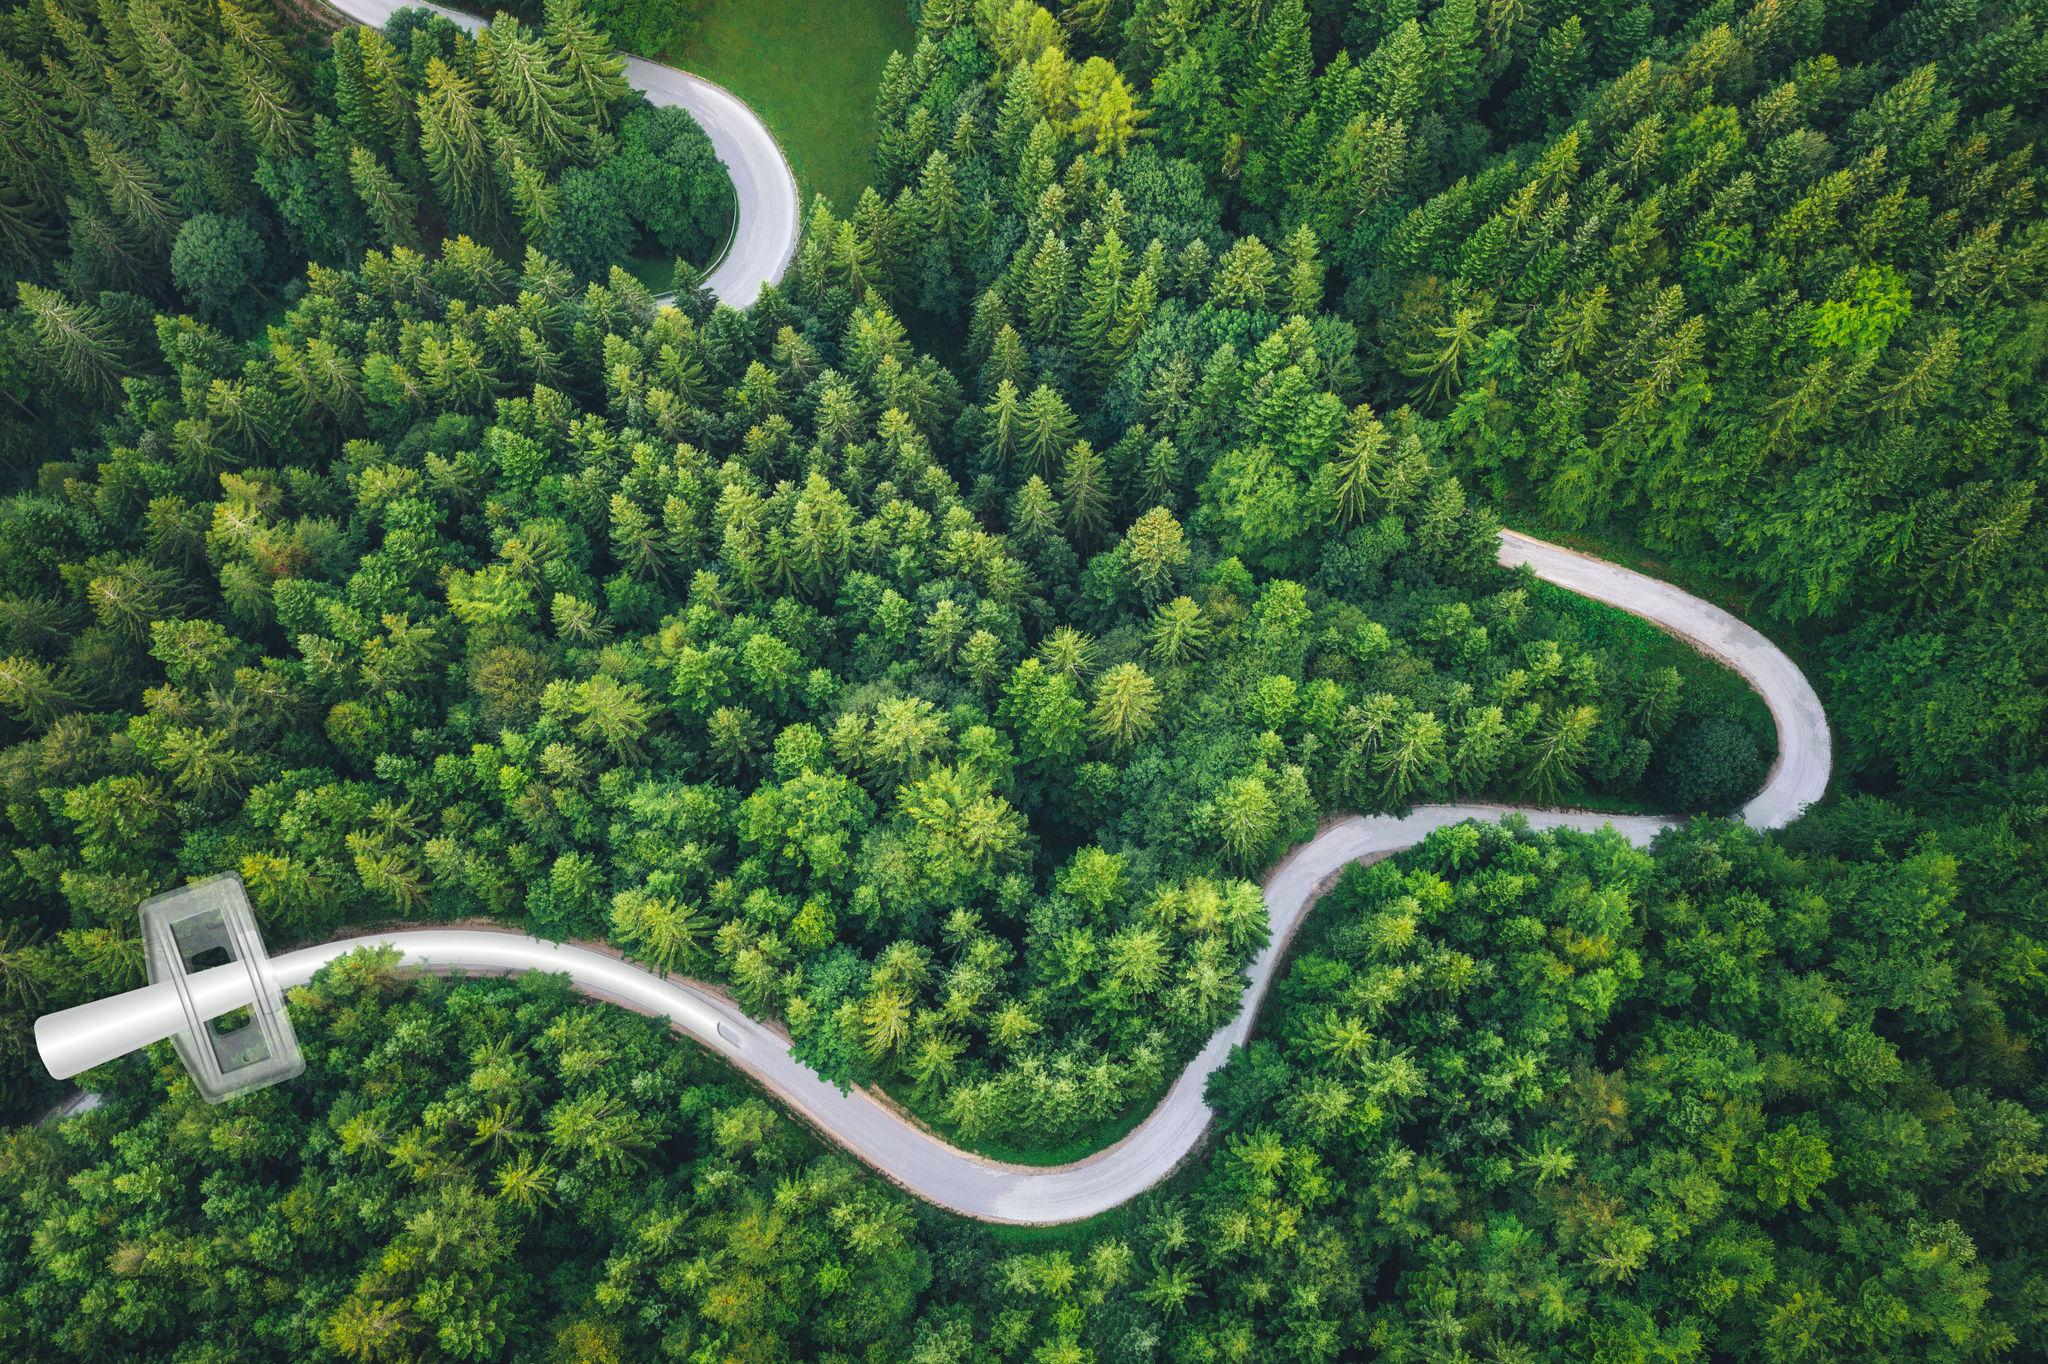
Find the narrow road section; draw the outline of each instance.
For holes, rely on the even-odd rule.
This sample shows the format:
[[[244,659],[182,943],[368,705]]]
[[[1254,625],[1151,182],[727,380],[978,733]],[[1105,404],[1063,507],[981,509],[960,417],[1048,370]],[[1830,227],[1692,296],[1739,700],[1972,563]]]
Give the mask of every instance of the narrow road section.
[[[753,110],[728,90],[693,74],[627,55],[625,76],[633,89],[645,91],[652,104],[682,106],[705,129],[732,182],[736,197],[736,219],[729,248],[704,282],[715,298],[738,309],[753,305],[763,285],[780,282],[797,249],[801,227],[798,192],[792,172],[775,139]],[[349,21],[380,28],[401,8],[433,9],[473,34],[485,23],[476,16],[432,5],[409,5],[397,0],[327,0],[329,7]]]
[[[1162,1180],[1201,1143],[1213,1115],[1203,1097],[1207,1079],[1247,1037],[1288,942],[1325,883],[1349,863],[1406,849],[1437,828],[1519,812],[1536,829],[1613,827],[1635,844],[1646,845],[1673,820],[1461,803],[1420,807],[1406,815],[1345,818],[1290,855],[1269,875],[1265,893],[1272,939],[1248,969],[1249,983],[1236,1016],[1216,1032],[1149,1117],[1116,1145],[1066,1167],[1004,1165],[951,1147],[863,1090],[842,1092],[791,1056],[786,1041],[705,988],[683,978],[665,977],[590,947],[549,942],[508,931],[439,929],[392,931],[303,948],[272,959],[284,987],[307,983],[320,967],[362,946],[390,945],[411,964],[436,972],[504,973],[537,970],[566,974],[586,994],[662,1018],[750,1075],[797,1114],[894,1182],[919,1197],[982,1220],[1043,1225],[1086,1218],[1121,1204]],[[1644,617],[1734,667],[1761,693],[1777,722],[1780,757],[1763,790],[1744,808],[1743,818],[1756,828],[1780,828],[1826,791],[1832,743],[1820,702],[1798,667],[1762,635],[1723,610],[1648,576],[1510,532],[1499,551],[1504,565],[1528,564],[1538,577]]]

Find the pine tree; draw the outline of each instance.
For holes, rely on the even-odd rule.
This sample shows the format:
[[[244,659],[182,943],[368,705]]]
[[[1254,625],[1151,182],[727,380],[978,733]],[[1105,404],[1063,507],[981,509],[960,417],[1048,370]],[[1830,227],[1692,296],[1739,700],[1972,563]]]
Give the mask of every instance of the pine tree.
[[[131,33],[144,72],[152,88],[170,102],[180,121],[192,132],[211,130],[222,115],[213,78],[200,58],[217,56],[205,36],[188,23],[180,29],[161,5],[149,0],[137,0],[127,7]]]
[[[55,291],[22,282],[17,285],[18,296],[41,348],[40,357],[63,381],[92,398],[103,399],[117,393],[125,365],[120,342],[97,308],[69,301]]]
[[[509,117],[542,171],[552,170],[571,158],[573,148],[583,140],[584,130],[567,110],[574,100],[567,80],[550,68],[547,48],[512,15],[500,12],[492,24],[479,32],[476,47],[477,64],[494,111]]]
[[[564,111],[587,127],[602,131],[611,127],[614,106],[631,94],[623,75],[626,62],[612,51],[610,37],[582,8],[578,0],[546,0],[544,11],[545,40],[555,55],[554,69],[565,82]]]
[[[1331,462],[1335,478],[1333,492],[1340,528],[1361,523],[1378,503],[1381,458],[1391,438],[1369,406],[1361,404],[1351,415],[1345,437]]]
[[[349,167],[350,179],[365,212],[385,245],[418,246],[417,226],[418,202],[368,148],[358,145],[350,152]]]
[[[541,239],[555,221],[559,208],[559,193],[539,170],[520,157],[515,157],[512,164],[512,198],[524,234],[529,241]]]
[[[1477,0],[1444,0],[1429,16],[1424,36],[1429,61],[1432,102],[1446,111],[1463,105],[1476,89],[1483,53],[1478,37]]]
[[[1401,721],[1373,761],[1374,767],[1384,776],[1380,796],[1384,803],[1395,806],[1406,805],[1412,795],[1433,793],[1448,777],[1444,729],[1432,712],[1410,711]]]
[[[1162,665],[1176,667],[1198,661],[1206,652],[1210,634],[1205,614],[1191,598],[1181,596],[1160,607],[1147,630],[1146,637],[1153,658]]]
[[[1030,395],[1021,409],[1022,447],[1027,473],[1032,476],[1050,476],[1062,453],[1073,440],[1078,426],[1065,401],[1050,386],[1041,384]]]
[[[1034,475],[1018,489],[1012,500],[1010,511],[1011,532],[1019,544],[1031,547],[1059,538],[1057,500],[1051,488],[1041,477]]]
[[[345,27],[335,34],[330,47],[334,77],[334,95],[339,123],[357,143],[379,150],[388,150],[388,134],[383,122],[379,97],[366,66],[361,35],[369,34],[376,38],[374,31],[357,27]]]
[[[1405,122],[1422,109],[1431,92],[1434,72],[1420,25],[1412,18],[1397,27],[1375,47],[1361,68],[1371,112],[1391,122]]]
[[[1280,0],[1267,16],[1259,34],[1260,49],[1237,107],[1241,134],[1251,145],[1255,154],[1244,175],[1246,195],[1267,208],[1276,207],[1281,185],[1281,158],[1297,122],[1310,104],[1314,66],[1310,46],[1308,18],[1302,0]]]
[[[308,114],[300,94],[279,70],[231,44],[222,49],[222,73],[237,102],[240,124],[252,146],[263,156],[282,158],[301,154],[309,145]]]
[[[1079,141],[1100,156],[1113,161],[1122,158],[1134,140],[1146,134],[1138,126],[1151,112],[1140,107],[1135,94],[1111,62],[1098,56],[1085,61],[1074,80],[1075,113],[1066,125]]]
[[[426,89],[418,98],[421,152],[441,203],[452,222],[486,230],[495,218],[497,189],[492,177],[483,116],[484,102],[474,86],[437,57],[426,66]]]
[[[1211,291],[1211,299],[1217,307],[1259,310],[1269,307],[1280,283],[1270,251],[1256,236],[1246,236],[1238,240],[1224,256]]]
[[[1330,144],[1313,192],[1315,221],[1323,238],[1334,241],[1355,222],[1387,199],[1401,183],[1408,167],[1408,139],[1406,125],[1381,114],[1362,113],[1354,117]]]
[[[997,333],[989,354],[980,371],[979,379],[982,392],[992,392],[1006,382],[1021,391],[1032,381],[1033,366],[1028,347],[1013,326],[1005,321]]]
[[[1152,442],[1145,455],[1139,479],[1140,501],[1173,509],[1179,506],[1179,488],[1181,476],[1181,458],[1173,440],[1163,437]]]
[[[40,274],[51,258],[51,241],[48,233],[30,201],[19,191],[10,185],[0,187],[0,261],[6,261],[22,274]]]
[[[1005,166],[1015,166],[1037,126],[1044,120],[1045,110],[1030,68],[1021,64],[1011,69],[1005,85],[1005,93],[994,131],[995,150]]]
[[[1073,346],[1082,358],[1088,383],[1097,388],[1103,387],[1124,358],[1117,346],[1128,284],[1129,254],[1121,238],[1111,229],[1091,255],[1082,277],[1080,311],[1073,328]]]
[[[1574,92],[1583,81],[1590,52],[1579,15],[1571,15],[1562,23],[1547,30],[1540,39],[1526,74],[1505,105],[1503,122],[1508,128],[1525,133],[1542,134],[1551,120],[1566,112]]]
[[[993,288],[980,295],[975,305],[964,350],[965,357],[972,363],[979,364],[986,360],[990,353],[999,330],[1010,323],[1009,309],[1001,294]]]
[[[987,436],[982,450],[984,462],[1000,477],[1006,476],[1019,449],[1022,409],[1016,387],[1007,379],[998,384],[985,409]]]
[[[404,57],[376,30],[364,28],[354,31],[363,73],[363,81],[373,98],[372,113],[382,131],[383,149],[400,162],[410,154],[417,141],[417,108],[410,84],[410,75]]]
[[[1156,727],[1160,702],[1158,684],[1141,667],[1127,662],[1109,669],[1101,678],[1089,717],[1090,726],[1096,737],[1114,754],[1121,755],[1143,739]]]
[[[951,159],[944,151],[934,151],[926,158],[920,177],[917,198],[920,222],[927,234],[949,245],[959,224],[962,206],[961,194]]]
[[[1599,718],[1598,708],[1583,705],[1560,710],[1533,736],[1524,749],[1524,765],[1519,775],[1520,787],[1529,797],[1541,803],[1552,803],[1575,786]]]
[[[242,8],[231,0],[212,0],[220,17],[222,48],[239,51],[248,59],[287,86],[295,84],[298,73],[297,64],[274,29],[267,15]]]
[[[1032,260],[1024,283],[1024,312],[1030,338],[1041,345],[1062,340],[1074,281],[1071,255],[1065,242],[1048,232]]]
[[[1080,550],[1094,546],[1108,525],[1112,491],[1102,457],[1085,441],[1077,441],[1067,453],[1059,488],[1063,523],[1069,540]]]
[[[1324,270],[1319,258],[1316,233],[1304,222],[1289,238],[1282,249],[1286,264],[1285,283],[1289,310],[1296,314],[1312,317],[1321,311],[1324,288]]]
[[[4,162],[10,179],[42,208],[54,211],[62,209],[71,177],[67,157],[69,138],[47,103],[43,91],[11,56],[0,52],[0,162]]]
[[[107,201],[140,237],[154,243],[167,243],[181,219],[170,199],[170,191],[152,168],[136,153],[119,147],[106,132],[89,126],[83,136],[88,162],[95,180]]]

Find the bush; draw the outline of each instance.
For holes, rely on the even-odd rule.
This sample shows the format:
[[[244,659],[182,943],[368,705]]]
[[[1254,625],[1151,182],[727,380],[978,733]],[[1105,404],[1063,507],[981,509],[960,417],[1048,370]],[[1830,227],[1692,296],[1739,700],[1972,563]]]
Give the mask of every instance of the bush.
[[[624,207],[642,231],[657,240],[667,253],[707,266],[724,241],[735,198],[729,175],[702,128],[681,108],[668,106],[638,110],[621,123],[618,152],[603,168]]]
[[[637,240],[634,225],[613,174],[608,170],[574,167],[563,173],[558,182],[559,209],[544,235],[541,248],[584,278],[604,279],[612,264],[628,257]]]
[[[1766,769],[1754,735],[1741,725],[1721,718],[1701,718],[1677,727],[1658,749],[1655,762],[1660,786],[1674,812],[1730,813],[1760,787]]]
[[[205,321],[239,330],[259,314],[264,303],[254,284],[263,275],[266,253],[261,237],[245,217],[201,212],[185,222],[176,235],[171,254],[172,282]]]

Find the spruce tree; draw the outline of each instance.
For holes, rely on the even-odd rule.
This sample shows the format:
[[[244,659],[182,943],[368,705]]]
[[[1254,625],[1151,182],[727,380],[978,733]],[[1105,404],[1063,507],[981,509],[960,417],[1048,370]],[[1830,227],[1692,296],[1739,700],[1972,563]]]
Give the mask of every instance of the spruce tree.
[[[418,98],[421,152],[444,211],[455,224],[486,230],[495,222],[497,190],[491,171],[484,119],[484,101],[475,86],[437,57],[428,62],[425,89]]]
[[[979,379],[981,391],[988,394],[1006,382],[1021,392],[1031,383],[1034,369],[1028,346],[1013,326],[1005,321],[997,333],[988,355],[981,368]]]
[[[228,45],[222,50],[222,69],[227,85],[234,93],[240,125],[252,147],[262,155],[278,159],[298,155],[308,148],[310,140],[307,112],[298,91],[278,69],[248,54],[240,46]]]
[[[1042,344],[1058,342],[1063,339],[1074,281],[1072,256],[1065,243],[1055,235],[1047,233],[1032,260],[1024,284],[1024,314],[1031,340]]]
[[[1324,271],[1319,257],[1316,235],[1307,224],[1303,224],[1290,236],[1283,248],[1286,265],[1284,289],[1287,297],[1287,306],[1292,313],[1312,317],[1321,311],[1324,287]]]
[[[1001,294],[993,288],[983,292],[976,301],[964,349],[965,357],[971,362],[978,364],[986,359],[990,353],[999,330],[1010,323],[1009,310]]]
[[[985,410],[986,434],[982,452],[984,463],[1000,476],[1006,476],[1019,450],[1023,407],[1014,384],[1007,379],[1000,381]]]
[[[349,167],[350,180],[365,212],[385,245],[415,246],[418,242],[416,227],[418,201],[368,148],[358,145],[350,152]]]
[[[571,159],[573,149],[584,140],[585,130],[567,110],[574,100],[567,79],[550,68],[548,49],[512,15],[500,12],[493,23],[479,33],[476,48],[478,68],[494,111],[509,118],[542,170],[551,170]]]
[[[1097,389],[1105,385],[1122,358],[1116,346],[1128,286],[1129,252],[1120,236],[1111,230],[1092,253],[1082,277],[1079,314],[1072,329],[1073,348],[1080,354],[1088,382]]]
[[[18,296],[41,348],[40,359],[64,382],[92,399],[104,399],[116,392],[126,367],[121,344],[97,307],[69,301],[55,291],[23,282],[17,285]]]
[[[83,135],[86,157],[95,181],[108,202],[140,237],[158,246],[166,246],[181,219],[160,176],[135,152],[122,147],[100,128],[88,127]]]
[[[1050,476],[1077,430],[1077,424],[1066,402],[1048,385],[1040,384],[1025,401],[1021,410],[1022,432],[1021,447],[1028,473],[1035,476]]]
[[[597,131],[610,129],[614,106],[631,94],[623,75],[626,63],[612,51],[610,37],[582,7],[578,0],[546,0],[544,11],[545,41],[555,54],[554,70],[563,78],[567,95],[564,111]]]
[[[1066,454],[1059,487],[1062,521],[1068,537],[1078,550],[1092,548],[1108,527],[1112,493],[1104,462],[1087,441],[1077,441]]]

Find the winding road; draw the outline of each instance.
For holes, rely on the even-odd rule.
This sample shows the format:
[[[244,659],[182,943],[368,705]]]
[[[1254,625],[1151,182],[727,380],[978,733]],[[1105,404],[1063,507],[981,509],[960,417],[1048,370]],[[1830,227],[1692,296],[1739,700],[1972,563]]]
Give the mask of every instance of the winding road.
[[[739,309],[752,305],[763,285],[780,281],[796,251],[800,235],[799,197],[792,170],[771,133],[752,109],[731,92],[699,76],[627,55],[625,75],[633,89],[644,91],[653,104],[681,106],[703,127],[730,176],[736,195],[735,221],[728,250],[705,279],[705,287],[719,300]],[[432,5],[406,4],[398,0],[326,0],[330,8],[350,21],[379,28],[401,8],[430,8],[473,33],[486,22],[476,16]]]
[[[306,984],[320,967],[363,946],[397,947],[408,963],[436,972],[498,973],[537,970],[567,974],[580,992],[659,1017],[741,1069],[812,1125],[910,1193],[968,1216],[991,1221],[1045,1225],[1085,1218],[1122,1204],[1164,1178],[1201,1143],[1212,1116],[1203,1096],[1207,1078],[1248,1035],[1288,942],[1325,882],[1348,863],[1409,848],[1437,828],[1473,819],[1496,820],[1514,807],[1483,805],[1420,806],[1406,816],[1349,817],[1282,860],[1265,884],[1272,939],[1248,969],[1249,983],[1236,1016],[1216,1032],[1149,1117],[1119,1143],[1072,1165],[1048,1168],[1007,1165],[954,1149],[866,1091],[842,1092],[790,1056],[788,1042],[708,989],[686,979],[662,977],[599,949],[486,929],[422,929],[377,933],[303,948],[272,959],[272,968],[284,988]],[[1763,636],[1729,613],[1661,581],[1515,532],[1506,532],[1499,553],[1503,565],[1528,564],[1539,578],[1642,616],[1740,671],[1766,700],[1777,724],[1779,755],[1763,790],[1743,808],[1742,817],[1755,828],[1780,828],[1824,793],[1830,773],[1831,739],[1820,701],[1795,664]],[[798,198],[794,179],[771,134],[746,105],[721,87],[671,68],[628,57],[627,77],[657,103],[683,106],[705,127],[738,192],[733,244],[706,282],[718,299],[742,308],[785,272],[799,237]],[[1644,845],[1674,822],[1663,818],[1524,809],[1531,827],[1594,830],[1608,825]],[[380,26],[401,6],[396,0],[329,0],[349,20]],[[172,999],[156,1038],[167,1037],[184,1025]],[[439,10],[472,31],[482,22],[473,16]]]
[[[435,972],[499,973],[538,970],[567,974],[580,992],[659,1017],[738,1067],[821,1132],[911,1193],[969,1216],[990,1221],[1049,1224],[1089,1217],[1127,1201],[1167,1176],[1202,1140],[1212,1114],[1204,1100],[1206,1079],[1248,1035],[1288,942],[1326,881],[1350,862],[1409,848],[1437,828],[1473,819],[1494,821],[1515,807],[1488,805],[1422,806],[1405,815],[1344,818],[1290,855],[1269,875],[1265,889],[1272,939],[1248,969],[1249,984],[1237,1015],[1215,1033],[1149,1117],[1119,1143],[1072,1165],[1048,1168],[1006,1165],[952,1148],[867,1091],[841,1092],[791,1056],[787,1041],[710,990],[683,978],[665,978],[592,946],[548,942],[507,930],[426,929],[383,932],[307,947],[272,958],[271,966],[284,989],[308,982],[320,967],[363,946],[397,947],[408,963]],[[1783,826],[1824,793],[1830,772],[1831,740],[1820,702],[1798,667],[1764,637],[1730,614],[1653,578],[1509,531],[1499,551],[1504,565],[1528,564],[1538,577],[1640,615],[1736,668],[1763,694],[1777,723],[1780,753],[1763,789],[1742,810],[1743,819],[1759,829]],[[80,1052],[66,1060],[55,1046],[61,1014],[38,1021],[38,1038],[54,1074],[67,1075],[183,1028],[183,1014],[166,987],[153,987],[65,1013],[102,1019],[79,1031]],[[1663,818],[1520,809],[1533,828],[1614,829],[1644,845],[1674,822]],[[217,1000],[202,1017],[248,1002],[247,986],[238,998]],[[202,974],[226,981],[242,979],[231,965]],[[144,995],[152,998],[149,1021],[137,1015]],[[109,1042],[84,1035],[97,1029],[122,1040]]]

